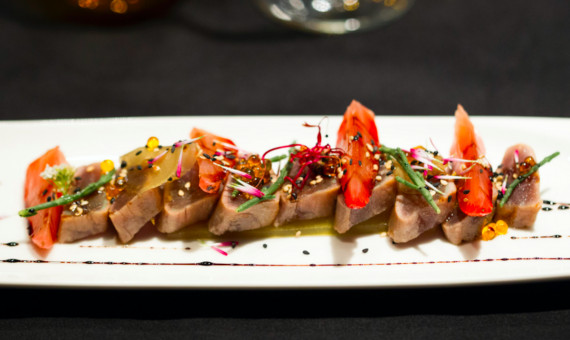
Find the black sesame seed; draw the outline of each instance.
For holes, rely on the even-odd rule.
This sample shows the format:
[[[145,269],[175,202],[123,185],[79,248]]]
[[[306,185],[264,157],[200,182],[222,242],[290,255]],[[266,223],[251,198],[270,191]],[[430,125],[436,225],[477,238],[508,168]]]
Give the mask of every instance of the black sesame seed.
[[[139,150],[138,153],[137,151],[135,155],[137,156],[141,154],[142,152],[142,150]]]
[[[550,211],[553,209],[550,207],[543,207],[542,210],[545,211]]]
[[[73,178],[77,181],[81,180],[81,178],[82,177],[78,176]]]
[[[267,244],[263,244],[263,248],[267,248]]]
[[[395,169],[395,165],[392,165],[390,169],[390,170],[394,170]]]
[[[205,153],[203,153],[203,156],[208,159],[211,159],[211,156]]]
[[[52,196],[48,196],[47,198],[47,202],[50,202],[52,198],[50,197]]]
[[[142,170],[142,166],[140,165],[138,165],[137,168],[138,170]]]
[[[343,171],[343,175],[346,175],[347,171],[347,169],[344,169]]]
[[[215,140],[214,142],[213,140],[212,146],[215,146],[216,144]]]
[[[153,164],[148,164],[148,168],[152,168],[153,166]]]
[[[310,254],[309,251],[305,250],[303,250],[303,254],[308,255]]]
[[[42,194],[42,196],[45,196],[47,194],[48,190],[49,189],[45,189]]]
[[[237,242],[236,241],[232,241],[231,243],[231,247],[234,248],[237,246]]]
[[[170,178],[169,176],[168,181],[172,181],[173,180],[171,176]]]
[[[349,164],[352,165],[353,161],[354,160],[350,159]]]
[[[226,158],[232,160],[236,158],[236,156],[232,154],[229,154],[225,156]]]
[[[162,149],[164,147],[162,145],[158,145],[158,149]]]
[[[362,166],[362,162],[359,160],[358,162],[359,166]]]
[[[447,201],[448,203],[451,202],[452,198],[451,194],[449,197],[448,195]]]
[[[386,176],[389,176],[393,174],[393,173],[392,169],[390,172],[389,170],[386,174]]]
[[[35,211],[35,209],[31,208],[29,209],[28,210],[29,213],[34,213]]]
[[[483,169],[480,169],[479,172],[482,173],[483,173]]]
[[[74,191],[74,193],[77,193],[81,191],[81,188],[77,187],[79,188],[75,188]]]
[[[207,191],[210,191],[214,189],[214,187],[210,185],[210,186],[207,187]]]
[[[437,156],[439,152],[437,150],[432,153],[434,154],[432,155]]]
[[[560,210],[566,210],[570,209],[570,207],[567,205],[561,205],[557,208]]]
[[[363,254],[364,253],[366,253],[370,250],[367,248],[366,248],[362,249]]]
[[[111,198],[110,202],[112,205],[115,201],[116,199],[114,196],[113,198]]]
[[[464,194],[466,195],[470,193],[470,190],[464,190],[463,193]]]
[[[291,193],[292,198],[296,200],[297,198],[297,193],[293,192],[294,193]]]
[[[121,163],[120,167],[123,168],[125,168],[127,165],[127,163],[124,159]]]

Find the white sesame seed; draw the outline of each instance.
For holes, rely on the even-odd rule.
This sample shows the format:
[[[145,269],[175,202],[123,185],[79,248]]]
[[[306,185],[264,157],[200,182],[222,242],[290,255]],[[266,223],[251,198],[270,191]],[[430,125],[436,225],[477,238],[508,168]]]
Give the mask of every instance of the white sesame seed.
[[[380,154],[378,153],[374,155],[374,159],[379,160],[380,158]]]
[[[344,174],[343,172],[339,172],[338,176],[337,177],[339,180],[342,179],[342,178]]]
[[[73,212],[74,211],[77,209],[77,206],[74,202],[69,208],[69,210]]]
[[[93,166],[89,166],[86,168],[86,172],[91,172],[95,169],[94,168]]]
[[[310,183],[310,185],[314,186],[314,184],[315,186],[317,182],[316,181],[316,180],[311,180]]]
[[[76,209],[74,214],[75,216],[79,216],[83,214],[83,208],[79,207],[76,208],[78,209]]]
[[[378,175],[379,176],[376,176],[375,180],[376,178],[376,181],[380,182],[382,179],[382,177]]]
[[[296,237],[300,237],[301,236],[301,232],[302,231],[298,230],[295,235]]]
[[[81,206],[84,206],[88,204],[89,202],[86,200],[81,200],[80,203]]]
[[[388,169],[390,169],[392,166],[392,162],[393,161],[389,160],[385,163],[385,168]]]
[[[187,190],[189,190],[191,186],[191,183],[190,182],[186,182],[184,186]]]
[[[368,158],[370,157],[370,153],[367,151],[365,155],[367,159]]]
[[[373,164],[373,170],[378,171],[379,169],[379,168],[378,164]]]
[[[178,196],[182,197],[183,195],[184,197],[184,191],[183,190],[179,190],[178,192]]]
[[[448,182],[446,180],[442,179],[441,178],[440,182],[443,186],[444,184],[444,186],[448,184]]]
[[[371,152],[373,151],[373,148],[371,144],[369,143],[366,144],[367,149]]]
[[[436,192],[433,190],[428,191],[430,192],[431,196],[434,196]]]

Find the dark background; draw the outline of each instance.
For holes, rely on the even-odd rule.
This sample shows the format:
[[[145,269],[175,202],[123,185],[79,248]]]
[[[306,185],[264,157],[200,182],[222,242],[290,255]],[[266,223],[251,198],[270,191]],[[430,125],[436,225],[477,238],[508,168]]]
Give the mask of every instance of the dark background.
[[[570,38],[570,4],[567,0],[517,1],[420,1],[398,22],[374,31],[340,37],[318,36],[289,31],[265,19],[250,2],[243,0],[199,0],[168,3],[159,10],[140,16],[111,16],[96,19],[79,12],[63,12],[38,3],[33,10],[26,9],[24,0],[13,0],[0,3],[0,119],[16,119],[169,115],[268,115],[341,114],[352,98],[357,98],[380,115],[448,115],[459,101],[474,115],[569,116]],[[262,291],[160,291],[0,289],[0,336],[117,338],[126,335],[139,338],[207,336],[228,338],[302,337],[478,338],[483,337],[568,338],[570,321],[569,280],[538,283],[426,289]]]

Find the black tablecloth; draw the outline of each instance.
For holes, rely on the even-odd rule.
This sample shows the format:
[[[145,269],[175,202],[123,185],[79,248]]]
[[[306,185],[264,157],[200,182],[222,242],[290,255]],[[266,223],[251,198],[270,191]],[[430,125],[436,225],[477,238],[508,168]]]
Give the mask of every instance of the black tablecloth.
[[[203,0],[175,2],[146,17],[111,17],[100,23],[90,17],[49,10],[35,2],[34,10],[24,9],[23,0],[0,3],[0,119],[15,119],[168,115],[327,115],[342,114],[350,99],[357,98],[380,115],[450,115],[459,101],[474,115],[516,115],[568,116],[570,112],[569,80],[570,76],[570,2],[565,0],[523,1],[418,1],[411,11],[400,20],[378,30],[345,36],[318,36],[289,31],[262,17],[251,3],[244,0]],[[550,282],[453,288],[382,290],[230,291],[207,291],[52,290],[1,288],[1,336],[130,337],[150,338],[159,335],[237,337],[396,337],[563,337],[569,334],[570,304],[567,293],[568,280]]]

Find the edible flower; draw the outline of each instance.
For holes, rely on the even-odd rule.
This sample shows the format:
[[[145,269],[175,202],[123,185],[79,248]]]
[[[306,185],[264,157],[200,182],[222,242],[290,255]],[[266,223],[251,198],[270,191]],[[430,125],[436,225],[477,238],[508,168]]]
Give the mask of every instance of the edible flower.
[[[233,182],[228,185],[229,187],[244,193],[260,198],[264,197],[265,195],[262,191],[251,185],[239,179],[232,176]]]
[[[75,169],[67,164],[61,164],[53,166],[47,165],[44,171],[39,176],[51,183],[55,187],[55,191],[65,195],[68,192],[75,175]]]
[[[214,163],[214,165],[218,166],[223,169],[229,172],[243,177],[248,179],[252,179],[252,176],[245,172],[239,170],[224,166],[220,164]]]

